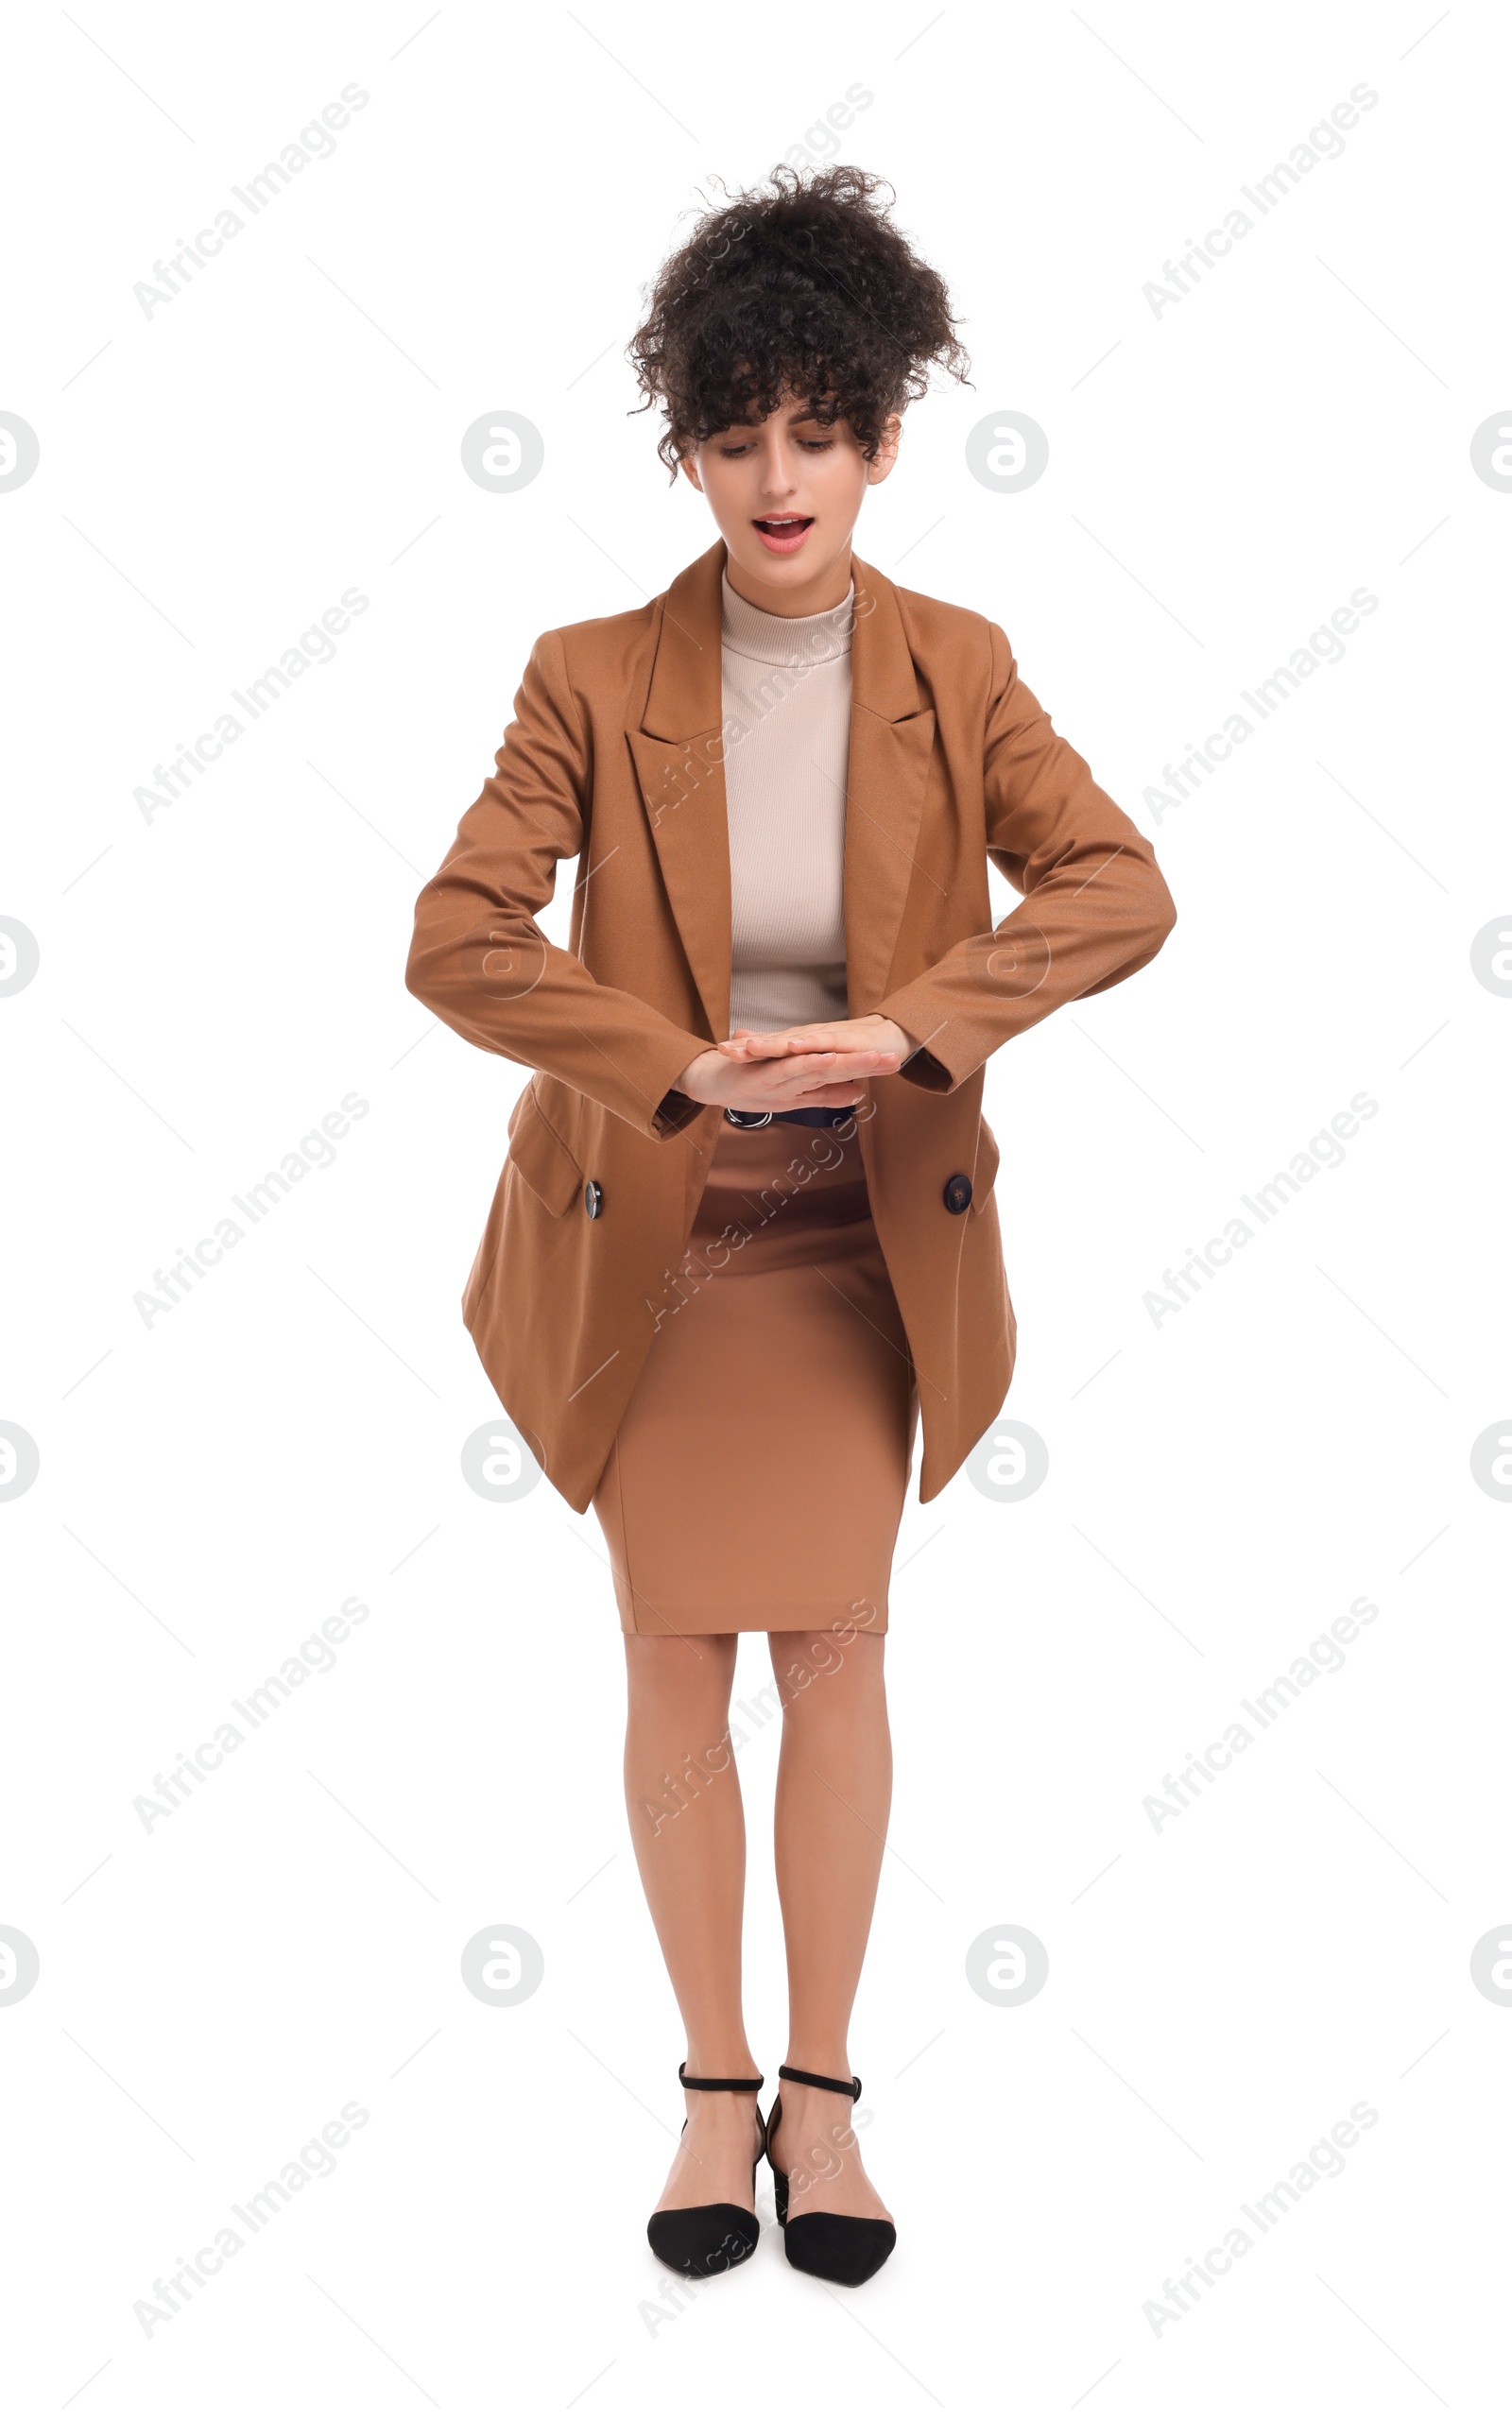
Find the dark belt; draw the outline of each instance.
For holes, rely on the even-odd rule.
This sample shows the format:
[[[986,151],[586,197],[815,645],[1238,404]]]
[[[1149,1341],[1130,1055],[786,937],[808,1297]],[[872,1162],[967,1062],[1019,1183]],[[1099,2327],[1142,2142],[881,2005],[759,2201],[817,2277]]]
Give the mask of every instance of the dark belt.
[[[812,1127],[831,1128],[842,1125],[855,1117],[856,1107],[813,1107],[788,1112],[754,1112],[725,1108],[725,1121],[741,1129],[754,1129],[764,1127],[774,1122]]]

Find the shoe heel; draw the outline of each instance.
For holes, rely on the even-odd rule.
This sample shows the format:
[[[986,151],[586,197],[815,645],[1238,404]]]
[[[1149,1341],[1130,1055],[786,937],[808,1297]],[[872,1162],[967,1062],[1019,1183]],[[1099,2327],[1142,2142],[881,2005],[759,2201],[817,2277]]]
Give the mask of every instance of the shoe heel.
[[[789,2197],[789,2180],[787,2175],[778,2169],[769,2150],[770,2139],[777,2130],[781,2115],[781,2096],[774,2103],[766,2123],[767,2144],[766,2155],[773,2178],[776,2213],[779,2227],[786,2227]]]

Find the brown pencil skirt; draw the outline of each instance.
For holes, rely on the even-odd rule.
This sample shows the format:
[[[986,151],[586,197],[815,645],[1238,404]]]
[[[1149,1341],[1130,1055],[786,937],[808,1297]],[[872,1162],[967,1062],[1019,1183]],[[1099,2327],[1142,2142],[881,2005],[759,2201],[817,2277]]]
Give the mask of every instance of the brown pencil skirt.
[[[593,1500],[610,1552],[622,1630],[659,1635],[796,1630],[835,1625],[886,1631],[890,1570],[918,1426],[918,1390],[903,1327],[875,1230],[855,1132],[773,1124],[761,1129],[722,1126],[683,1266],[670,1278],[654,1341]]]

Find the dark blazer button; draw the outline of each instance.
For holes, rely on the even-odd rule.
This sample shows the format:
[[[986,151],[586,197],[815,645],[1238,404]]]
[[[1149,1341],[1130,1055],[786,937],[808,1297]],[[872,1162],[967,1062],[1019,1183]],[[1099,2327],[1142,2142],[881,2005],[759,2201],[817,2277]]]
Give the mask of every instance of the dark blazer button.
[[[943,1190],[943,1198],[946,1209],[952,1215],[961,1215],[968,1210],[972,1198],[972,1185],[967,1175],[956,1173],[949,1178]]]
[[[596,1180],[590,1179],[585,1186],[583,1198],[586,1214],[592,1220],[597,1219],[601,1213],[603,1199],[602,1189]]]

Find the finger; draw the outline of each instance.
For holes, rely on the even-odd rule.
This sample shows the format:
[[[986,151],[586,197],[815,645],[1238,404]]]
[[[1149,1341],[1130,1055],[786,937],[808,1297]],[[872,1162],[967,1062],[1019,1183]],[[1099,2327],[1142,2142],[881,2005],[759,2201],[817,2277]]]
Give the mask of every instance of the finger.
[[[852,1108],[860,1106],[862,1097],[853,1084],[833,1083],[805,1086],[801,1089],[765,1095],[760,1102],[750,1101],[741,1103],[742,1107],[763,1107],[777,1112],[817,1107]]]
[[[870,1049],[844,1052],[836,1051],[796,1054],[768,1071],[768,1080],[779,1086],[814,1080],[853,1082],[878,1073],[888,1072],[899,1063],[898,1056]]]
[[[792,1029],[762,1038],[765,1041],[780,1045],[788,1055],[832,1050],[840,1046],[838,1038],[841,1028],[808,1027]]]
[[[778,1030],[766,1034],[732,1036],[729,1043],[716,1046],[734,1055],[793,1055],[863,1046],[855,1038],[856,1028],[851,1021],[838,1021],[833,1023]]]
[[[849,1104],[858,1102],[863,1096],[862,1089],[855,1081],[840,1078],[819,1078],[765,1092],[759,1105],[780,1110],[807,1106],[835,1106],[833,1096],[839,1095]]]
[[[751,1067],[752,1078],[765,1089],[793,1090],[812,1082],[844,1080],[854,1073],[834,1053],[811,1053],[790,1056],[782,1060]]]
[[[769,1035],[738,1035],[714,1046],[723,1054],[738,1060],[752,1060],[787,1055],[790,1045],[785,1035],[778,1033]]]
[[[792,1048],[791,1038],[785,1032],[774,1032],[769,1034],[749,1034],[731,1038],[729,1041],[715,1046],[729,1055],[740,1058],[786,1056]]]

